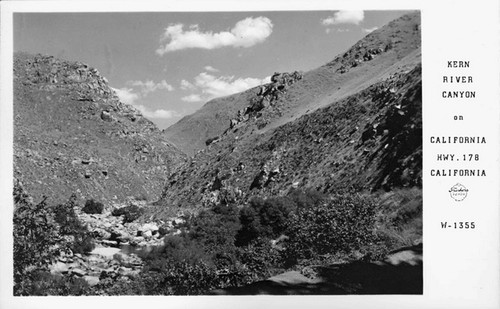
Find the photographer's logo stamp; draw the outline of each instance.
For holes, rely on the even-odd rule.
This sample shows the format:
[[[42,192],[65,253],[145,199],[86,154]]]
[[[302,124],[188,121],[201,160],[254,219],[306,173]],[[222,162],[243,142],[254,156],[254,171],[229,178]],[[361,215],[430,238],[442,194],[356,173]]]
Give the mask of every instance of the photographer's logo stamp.
[[[451,197],[452,198],[456,201],[462,201],[466,198],[468,193],[468,189],[463,185],[459,183],[456,184],[450,188],[449,192]]]

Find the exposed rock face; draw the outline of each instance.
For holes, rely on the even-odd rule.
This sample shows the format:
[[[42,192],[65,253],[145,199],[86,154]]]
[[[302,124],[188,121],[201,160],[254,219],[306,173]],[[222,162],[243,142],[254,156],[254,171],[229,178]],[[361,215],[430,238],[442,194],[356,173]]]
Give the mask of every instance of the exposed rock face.
[[[15,177],[22,181],[27,191],[36,199],[44,195],[59,202],[65,201],[72,193],[76,193],[80,199],[94,198],[106,203],[112,201],[124,201],[127,196],[132,196],[155,199],[161,191],[164,182],[174,168],[184,160],[184,155],[176,147],[164,140],[156,126],[144,117],[133,107],[122,103],[97,70],[83,63],[64,61],[48,56],[17,53],[15,57],[14,70],[14,161]]]
[[[168,140],[172,142],[190,156],[201,150],[206,149],[205,140],[223,135],[228,128],[236,129],[254,115],[260,119],[253,123],[255,131],[265,131],[294,120],[307,113],[329,105],[336,101],[351,96],[375,83],[383,81],[393,74],[410,70],[420,63],[420,40],[420,13],[410,13],[371,33],[357,43],[350,49],[336,57],[330,62],[320,67],[304,73],[280,73],[275,78],[280,91],[273,91],[273,95],[266,95],[264,100],[259,96],[268,91],[275,82],[222,98],[211,100],[195,113],[185,117],[175,124],[163,131]],[[285,74],[297,76],[292,77],[293,83],[286,85],[280,81]],[[253,105],[257,111],[251,114],[245,114],[245,110]]]
[[[162,202],[166,205],[205,205],[205,196],[213,185],[210,176],[214,171],[224,171],[227,176],[210,194],[219,202],[218,194],[230,186],[242,191],[240,200],[244,201],[254,195],[267,196],[284,194],[298,183],[301,187],[310,188],[327,193],[355,190],[373,190],[406,187],[421,187],[421,160],[422,155],[421,132],[421,70],[418,65],[413,71],[395,74],[383,82],[375,84],[357,94],[258,136],[248,135],[244,138],[236,138],[245,134],[245,127],[225,133],[217,143],[210,145],[208,150],[197,154],[191,164],[185,166],[172,176],[163,193]]]

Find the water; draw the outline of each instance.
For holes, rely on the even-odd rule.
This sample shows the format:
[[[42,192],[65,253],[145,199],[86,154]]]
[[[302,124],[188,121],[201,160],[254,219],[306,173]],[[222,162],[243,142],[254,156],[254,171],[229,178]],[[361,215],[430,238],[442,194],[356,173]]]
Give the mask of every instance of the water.
[[[119,252],[127,255],[134,254],[138,256],[152,252],[155,247],[158,247],[154,245],[152,245],[134,246],[127,244],[121,244],[120,247]]]
[[[115,254],[120,252],[120,248],[108,247],[97,247],[91,251],[90,254],[99,255],[105,257],[109,259],[112,259]]]

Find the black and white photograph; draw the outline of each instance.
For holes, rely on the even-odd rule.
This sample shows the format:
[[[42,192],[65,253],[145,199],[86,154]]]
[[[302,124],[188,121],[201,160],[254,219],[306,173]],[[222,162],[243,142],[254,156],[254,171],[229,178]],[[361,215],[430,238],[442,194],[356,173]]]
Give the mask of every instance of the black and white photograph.
[[[14,247],[15,295],[144,295],[267,294],[422,294],[422,117],[420,27],[420,12],[362,11],[321,12],[161,13],[20,13],[14,15]]]
[[[333,1],[326,6],[239,8],[221,6],[196,9],[104,9],[118,3],[114,2],[93,9],[11,9],[8,23],[2,14],[2,42],[8,41],[8,68],[2,64],[2,88],[11,91],[2,101],[2,118],[9,112],[11,133],[7,144],[6,179],[9,205],[1,214],[8,222],[9,240],[2,243],[12,255],[2,260],[4,282],[0,288],[18,308],[36,307],[36,300],[118,300],[135,295],[139,300],[196,301],[208,295],[212,305],[243,296],[248,301],[270,299],[269,306],[285,295],[315,303],[313,296],[330,296],[320,300],[330,308],[342,296],[370,299],[396,297],[406,304],[417,298],[447,307],[428,288],[444,279],[431,271],[448,256],[432,233],[453,234],[466,243],[480,233],[489,233],[493,251],[498,249],[498,210],[475,216],[463,210],[479,198],[481,181],[498,186],[498,107],[487,109],[480,104],[486,100],[477,56],[447,54],[422,35],[437,23],[424,23],[429,7],[411,5],[390,7],[336,6]],[[482,261],[498,272],[498,252],[485,254]],[[466,122],[495,119],[488,133]],[[490,197],[491,205],[498,204],[498,192],[487,191]],[[464,246],[467,264],[476,249]],[[457,237],[447,241],[456,257]],[[472,105],[489,117],[476,117]],[[498,275],[487,286],[500,286]],[[498,297],[476,304],[496,304]],[[468,267],[453,261],[460,272]],[[491,289],[476,288],[487,295]],[[437,218],[431,214],[443,210]]]

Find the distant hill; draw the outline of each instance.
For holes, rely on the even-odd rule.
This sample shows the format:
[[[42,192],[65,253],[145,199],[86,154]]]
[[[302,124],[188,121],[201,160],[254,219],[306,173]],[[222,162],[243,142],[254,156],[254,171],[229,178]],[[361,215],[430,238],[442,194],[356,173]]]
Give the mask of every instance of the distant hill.
[[[60,60],[50,56],[16,53],[14,59],[14,166],[15,178],[21,181],[25,189],[37,200],[43,195],[49,196],[49,200],[64,201],[74,192],[82,199],[94,198],[105,202],[122,201],[129,197],[144,199],[151,199],[157,197],[172,169],[184,161],[185,155],[162,137],[161,133],[154,124],[145,118],[134,108],[121,102],[98,71],[83,63]]]
[[[371,33],[329,63],[295,78],[293,73],[277,75],[276,82],[241,93],[208,102],[202,109],[164,131],[165,136],[190,155],[197,150],[196,155],[177,171],[170,179],[162,194],[159,205],[192,208],[227,201],[244,202],[254,195],[262,197],[285,194],[294,188],[314,189],[326,193],[347,191],[361,192],[409,187],[421,187],[422,148],[420,14],[416,12],[404,16]]]
[[[421,61],[420,39],[420,14],[416,12],[404,16],[369,34],[344,53],[340,54],[332,61],[320,67],[305,73],[302,80],[292,85],[287,91],[286,95],[275,104],[274,113],[267,113],[266,126],[257,131],[266,131],[296,119],[307,113],[329,105],[333,102],[350,96],[377,82],[383,81],[395,73],[409,70]],[[236,116],[237,111],[242,109],[249,105],[249,100],[258,93],[260,87],[255,87],[244,92],[208,101],[199,111],[185,117],[163,131],[165,137],[190,156],[195,152],[206,147],[205,143],[207,139],[221,135],[229,126],[230,120]],[[295,70],[291,66],[290,71]]]
[[[250,98],[254,96],[255,89],[251,89],[244,92],[212,100],[206,103],[201,109],[190,115],[184,117],[174,124],[162,131],[165,138],[177,146],[188,155],[191,156],[197,151],[204,148],[206,140],[218,136],[228,127],[230,119],[236,115],[237,111],[243,108],[247,105]]]

